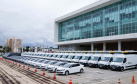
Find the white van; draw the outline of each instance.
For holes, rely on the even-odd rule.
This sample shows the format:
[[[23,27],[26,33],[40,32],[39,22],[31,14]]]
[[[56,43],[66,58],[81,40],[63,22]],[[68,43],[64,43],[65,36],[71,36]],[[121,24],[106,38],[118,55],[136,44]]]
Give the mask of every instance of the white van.
[[[94,52],[91,54],[91,58],[88,62],[88,66],[91,67],[98,67],[98,63],[101,59],[101,56],[103,52]]]
[[[124,71],[125,69],[136,68],[137,68],[137,54],[130,54],[126,53],[128,54],[115,54],[113,57],[113,59],[110,65],[112,71],[113,70],[117,70]]]
[[[53,53],[48,53],[46,59],[50,60],[53,55]]]
[[[101,59],[98,63],[98,67],[101,68],[111,69],[110,68],[110,64],[113,59],[113,55],[111,54],[108,53],[110,52],[105,52],[101,55]]]
[[[55,60],[58,55],[57,54],[59,53],[53,53],[53,56],[49,59],[51,60]]]
[[[60,60],[60,59],[63,55],[63,53],[58,53],[56,58],[54,59],[56,60]]]
[[[69,53],[61,53],[64,55],[58,60],[63,61],[69,56]]]
[[[79,63],[79,61],[82,57],[82,55],[80,54],[75,54],[75,56],[71,61],[71,62],[78,63]]]
[[[88,64],[89,59],[90,61],[91,55],[89,54],[83,54],[82,58],[79,60],[79,63],[85,66],[89,65]]]
[[[73,53],[69,53],[69,56],[65,59],[64,60],[64,61],[68,62],[72,62],[71,61],[75,56],[75,54]]]

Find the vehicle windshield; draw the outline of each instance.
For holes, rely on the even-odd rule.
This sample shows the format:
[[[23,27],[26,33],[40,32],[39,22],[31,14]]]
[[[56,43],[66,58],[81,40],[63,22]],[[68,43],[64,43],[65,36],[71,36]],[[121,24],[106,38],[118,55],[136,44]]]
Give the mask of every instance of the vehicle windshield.
[[[122,54],[122,52],[116,52],[113,54]]]
[[[123,62],[124,58],[113,58],[113,61],[111,62]]]
[[[37,59],[33,62],[35,62],[39,61],[39,59]]]
[[[91,60],[96,61],[97,61],[99,57],[93,56],[91,56]]]
[[[101,61],[109,61],[110,59],[110,57],[101,57]]]
[[[60,58],[61,56],[62,55],[58,55],[57,58]]]
[[[35,59],[30,59],[30,61],[33,61]]]
[[[89,52],[86,54],[93,54],[93,52]]]
[[[109,52],[105,52],[102,54],[109,54]]]
[[[43,64],[46,64],[50,62],[51,61],[47,61]]]
[[[53,65],[58,66],[62,64],[63,63],[57,63]]]
[[[81,52],[76,52],[74,53],[79,54]]]
[[[85,54],[85,52],[81,52],[81,54]]]
[[[101,52],[97,52],[94,54],[101,54]]]
[[[68,59],[72,59],[73,56],[69,56]]]
[[[51,64],[53,62],[49,62],[46,64]]]
[[[62,58],[66,58],[67,56],[68,55],[63,55]]]
[[[44,63],[48,60],[45,60],[40,63]]]
[[[66,64],[62,67],[68,68],[73,64]]]
[[[53,56],[51,55],[51,54],[47,56],[49,57]]]
[[[83,56],[81,60],[88,60],[89,56]]]
[[[40,63],[44,61],[45,60],[39,60]]]
[[[53,55],[54,59],[57,55]]]
[[[75,56],[74,59],[78,59],[82,56]]]
[[[51,65],[53,65],[57,63],[58,62],[52,62]]]
[[[46,57],[49,57],[50,55],[51,54],[47,54]]]

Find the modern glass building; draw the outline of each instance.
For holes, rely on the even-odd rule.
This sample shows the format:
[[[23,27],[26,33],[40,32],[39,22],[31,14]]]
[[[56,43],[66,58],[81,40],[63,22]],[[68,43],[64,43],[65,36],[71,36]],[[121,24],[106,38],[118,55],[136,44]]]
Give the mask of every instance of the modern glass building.
[[[59,45],[60,49],[65,51],[70,50],[116,50],[137,50],[137,4],[137,0],[101,0],[97,2],[89,5],[85,7],[68,14],[58,18],[55,21],[55,44],[58,45]]]

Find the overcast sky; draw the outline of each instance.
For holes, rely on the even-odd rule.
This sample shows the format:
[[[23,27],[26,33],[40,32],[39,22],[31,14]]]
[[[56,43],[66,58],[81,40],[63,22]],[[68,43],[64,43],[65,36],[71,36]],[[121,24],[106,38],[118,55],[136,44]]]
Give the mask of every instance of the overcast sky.
[[[0,45],[4,45],[5,39],[9,39],[13,37],[16,37],[22,39],[22,45],[25,46],[29,45],[32,46],[39,46],[43,45],[44,42],[45,46],[48,45],[54,47],[55,47],[54,42],[54,19],[55,19],[61,16],[76,10],[90,4],[95,2],[99,0],[0,0]]]

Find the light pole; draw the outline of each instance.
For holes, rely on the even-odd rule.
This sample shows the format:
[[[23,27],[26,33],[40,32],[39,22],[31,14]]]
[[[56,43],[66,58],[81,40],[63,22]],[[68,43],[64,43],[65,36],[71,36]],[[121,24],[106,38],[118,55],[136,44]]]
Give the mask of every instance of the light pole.
[[[43,54],[44,52],[44,42],[43,44]]]

